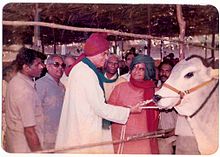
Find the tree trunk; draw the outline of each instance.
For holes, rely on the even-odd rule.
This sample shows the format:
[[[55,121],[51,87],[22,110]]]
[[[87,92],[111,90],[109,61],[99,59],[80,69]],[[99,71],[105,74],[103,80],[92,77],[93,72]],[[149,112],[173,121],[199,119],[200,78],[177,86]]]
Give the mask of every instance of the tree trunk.
[[[179,26],[180,31],[179,38],[180,41],[179,46],[179,59],[181,60],[185,58],[184,47],[184,43],[183,45],[184,41],[185,33],[186,26],[186,22],[184,21],[183,12],[182,14],[182,9],[181,5],[176,5],[177,14],[177,18]]]
[[[211,51],[212,65],[213,69],[215,66],[215,59],[214,50],[213,48]],[[215,33],[212,33],[212,42],[211,46],[214,48],[215,46]]]
[[[34,46],[38,47],[39,46],[38,41],[39,39],[40,41],[40,26],[35,25],[34,28],[34,37],[33,42]],[[39,17],[39,11],[40,11],[38,7],[38,4],[35,5],[34,16],[34,21],[37,22],[38,22],[40,18]]]

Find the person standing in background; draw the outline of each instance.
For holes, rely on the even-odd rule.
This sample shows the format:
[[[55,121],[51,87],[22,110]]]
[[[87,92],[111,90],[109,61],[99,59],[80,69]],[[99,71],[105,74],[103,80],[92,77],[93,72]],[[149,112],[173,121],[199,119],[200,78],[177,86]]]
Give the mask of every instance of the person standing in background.
[[[119,77],[129,81],[130,75],[130,65],[134,57],[138,55],[135,53],[135,48],[131,48],[130,52],[128,52],[125,56],[125,60],[126,66],[124,70],[120,74],[121,76]]]
[[[159,124],[158,129],[160,130],[173,129],[171,134],[169,137],[161,138],[158,139],[159,150],[160,154],[174,154],[175,152],[175,148],[174,150],[176,137],[174,134],[175,126],[176,126],[177,112],[176,113],[175,109],[170,109],[168,110],[160,110],[159,119]],[[158,90],[162,87],[163,83],[167,80],[171,73],[171,71],[174,66],[173,62],[172,62],[168,60],[164,60],[163,63],[162,61],[158,67],[159,73],[159,79],[160,83],[158,87]]]
[[[112,91],[115,87],[116,85],[120,83],[120,82],[116,81],[118,80],[119,73],[118,75],[119,63],[119,56],[115,54],[110,54],[109,53],[108,58],[105,62],[104,67],[104,74],[105,78],[109,79],[109,81],[108,82],[104,82],[104,88],[106,101],[108,101],[110,95]],[[111,129],[111,126],[109,126],[109,129],[103,129],[103,136],[106,136],[106,141],[108,141],[112,140],[111,131],[108,130]],[[113,154],[114,153],[113,146],[114,145],[110,144],[104,147],[104,149],[109,150],[108,154],[109,153]],[[110,121],[109,124],[110,125],[111,125]]]
[[[115,54],[110,54],[109,53],[108,58],[105,62],[104,67],[104,75],[107,79],[112,80],[112,82],[106,83],[106,82],[104,83],[105,95],[106,100],[108,100],[111,93],[114,88],[119,82],[118,81],[116,85],[116,82],[119,76],[118,74],[119,62],[119,56],[118,56]]]
[[[60,81],[61,76],[63,75],[63,70],[64,72],[65,65],[61,56],[55,54],[49,56],[46,61],[46,66],[47,72],[45,76],[41,78],[36,81],[36,86],[37,92],[40,98],[43,109],[44,122],[43,123],[43,134],[44,138],[43,145],[44,149],[54,149],[57,132],[59,124],[60,116],[62,108],[65,91],[65,87],[64,86]]]
[[[17,68],[18,72],[12,79],[9,83],[6,96],[6,124],[7,122],[6,134],[7,152],[14,153],[24,153],[37,151],[42,149],[42,145],[43,137],[42,133],[43,117],[41,102],[36,91],[35,83],[34,78],[39,77],[45,65],[42,62],[42,53],[31,49],[22,48],[16,57]]]
[[[3,149],[6,149],[6,144],[5,135],[6,129],[5,112],[5,100],[6,96],[7,88],[9,82],[16,74],[17,70],[15,61],[14,60],[11,64],[3,68],[3,72],[2,89],[2,143]]]

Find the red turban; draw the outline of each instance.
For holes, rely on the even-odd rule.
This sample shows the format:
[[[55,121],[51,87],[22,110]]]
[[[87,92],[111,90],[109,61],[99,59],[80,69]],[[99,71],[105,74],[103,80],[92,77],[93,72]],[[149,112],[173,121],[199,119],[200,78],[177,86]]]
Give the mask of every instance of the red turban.
[[[86,41],[84,48],[84,52],[86,56],[93,56],[101,53],[109,49],[110,44],[108,40],[107,42],[107,33],[93,33]]]
[[[72,66],[71,64],[71,67],[65,69],[65,72],[67,76],[68,76],[72,68],[81,61],[84,57],[89,56],[94,56],[103,52],[109,49],[110,43],[106,38],[107,38],[107,33],[93,33],[86,41],[84,48],[84,54],[83,52]]]

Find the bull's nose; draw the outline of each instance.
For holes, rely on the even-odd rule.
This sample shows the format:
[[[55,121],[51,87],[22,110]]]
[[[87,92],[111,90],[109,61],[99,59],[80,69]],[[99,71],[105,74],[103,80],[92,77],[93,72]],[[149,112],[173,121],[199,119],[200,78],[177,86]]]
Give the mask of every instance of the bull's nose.
[[[159,101],[161,100],[159,99],[163,98],[159,95],[154,95],[153,97],[153,101],[157,103]]]

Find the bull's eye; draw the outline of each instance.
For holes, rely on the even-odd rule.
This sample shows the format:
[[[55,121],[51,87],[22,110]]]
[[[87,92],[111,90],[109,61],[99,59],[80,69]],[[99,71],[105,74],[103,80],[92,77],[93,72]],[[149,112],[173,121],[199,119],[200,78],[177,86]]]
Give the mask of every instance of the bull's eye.
[[[187,73],[184,77],[186,78],[190,78],[194,76],[194,73],[192,72]]]

